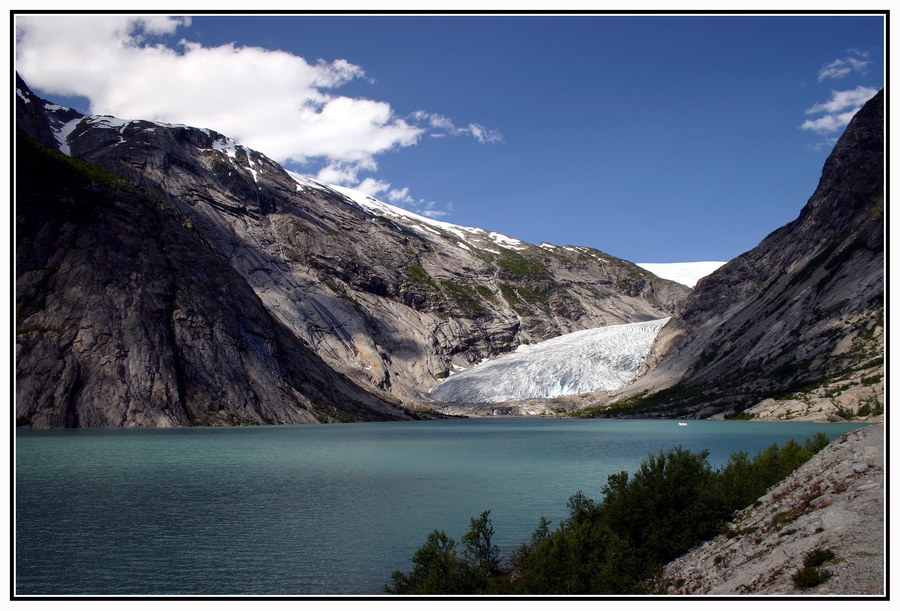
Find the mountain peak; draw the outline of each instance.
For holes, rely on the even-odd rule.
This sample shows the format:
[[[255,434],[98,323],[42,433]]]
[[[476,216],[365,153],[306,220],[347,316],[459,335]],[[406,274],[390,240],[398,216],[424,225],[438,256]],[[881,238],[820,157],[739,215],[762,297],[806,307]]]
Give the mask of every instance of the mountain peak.
[[[758,246],[716,270],[697,286],[658,336],[646,367],[646,376],[628,392],[650,392],[671,386],[667,393],[656,396],[655,405],[689,406],[706,414],[709,410],[742,410],[765,398],[782,397],[816,388],[860,384],[862,380],[883,379],[884,287],[884,122],[883,92],[879,92],[855,115],[825,163],[818,186],[796,220],[770,234]]]
[[[424,393],[451,372],[528,344],[584,329],[657,319],[670,315],[689,290],[632,264],[589,248],[536,246],[495,231],[442,222],[389,205],[355,190],[325,184],[291,173],[264,155],[212,130],[104,116],[83,116],[39,100],[21,83],[17,106],[18,126],[45,144],[116,175],[144,190],[210,252],[181,261],[165,260],[185,278],[208,276],[205,267],[193,265],[208,255],[226,263],[261,309],[242,299],[239,315],[270,318],[278,332],[237,331],[216,339],[243,348],[221,358],[221,367],[240,370],[247,345],[262,347],[274,371],[284,371],[289,350],[271,351],[271,336],[286,333],[342,378],[371,395],[371,412],[359,407],[348,416],[357,418],[408,417],[408,413],[386,405],[420,406]],[[23,348],[33,357],[51,350],[79,365],[85,384],[93,385],[100,374],[94,362],[58,343],[54,334],[38,334]],[[39,272],[23,253],[36,244],[43,226],[27,225],[35,231],[21,233],[22,265],[17,265],[17,287]],[[250,420],[265,421],[258,403],[236,392],[222,409]],[[19,387],[31,397],[50,397],[62,392],[54,379],[19,378]],[[28,310],[20,322],[28,329],[62,325],[47,309]],[[159,409],[181,414],[177,422],[190,421],[189,408],[199,422],[206,422],[206,407],[162,402]],[[68,406],[45,407],[49,415],[28,419],[33,423],[60,422],[54,410],[92,410],[92,403],[73,397]],[[216,320],[218,308],[230,308],[228,295],[204,295],[207,311],[198,313]],[[164,299],[148,315],[169,329],[173,315]],[[326,389],[294,389],[304,397],[327,396]],[[338,400],[321,414],[348,415]],[[192,376],[216,378],[196,361]],[[125,322],[113,316],[106,324],[117,334]],[[121,370],[119,388],[129,388],[131,372]],[[64,298],[46,286],[45,304]],[[23,200],[17,204],[17,221],[29,215]],[[145,247],[167,251],[167,238],[159,236],[160,243]],[[95,421],[84,412],[78,422]],[[244,371],[250,380],[262,373]],[[139,278],[132,289],[142,291]]]

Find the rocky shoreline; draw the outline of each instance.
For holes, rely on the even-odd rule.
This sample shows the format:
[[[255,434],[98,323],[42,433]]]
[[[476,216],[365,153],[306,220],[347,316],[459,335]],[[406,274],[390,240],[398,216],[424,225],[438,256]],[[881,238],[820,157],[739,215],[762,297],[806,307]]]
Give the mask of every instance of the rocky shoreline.
[[[873,424],[848,433],[836,439],[804,465],[771,489],[755,503],[738,513],[726,532],[666,566],[659,593],[671,595],[780,595],[813,596],[828,595],[885,596],[885,447],[884,424]],[[834,557],[822,562],[815,570],[831,576],[818,584],[806,587],[798,586],[793,576],[803,569],[808,554],[815,550],[833,553]]]

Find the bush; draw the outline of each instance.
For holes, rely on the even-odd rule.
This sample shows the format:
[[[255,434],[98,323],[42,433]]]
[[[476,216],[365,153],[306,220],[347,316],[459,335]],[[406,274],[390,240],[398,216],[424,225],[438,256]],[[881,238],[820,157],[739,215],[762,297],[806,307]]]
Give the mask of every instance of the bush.
[[[820,585],[832,577],[832,573],[819,567],[827,562],[833,561],[835,557],[834,552],[829,549],[815,548],[804,555],[804,567],[800,569],[792,576],[792,580],[797,588],[806,589]]]
[[[456,553],[456,542],[441,531],[436,530],[428,535],[426,542],[413,556],[414,569],[409,573],[395,571],[392,575],[392,586],[386,586],[385,590],[390,593],[403,594],[423,593],[444,594],[460,592],[465,584],[464,565]]]
[[[495,593],[496,586],[507,583],[508,579],[500,568],[499,548],[491,542],[494,531],[489,515],[491,511],[484,511],[479,518],[470,519],[470,527],[461,540],[464,548],[462,558],[456,551],[456,542],[442,531],[433,531],[428,537],[425,544],[412,556],[413,568],[408,574],[398,570],[392,573],[391,584],[385,586],[385,592],[397,594],[474,594]]]
[[[503,568],[496,547],[490,542],[494,532],[487,511],[470,521],[470,529],[463,538],[464,557],[457,556],[455,542],[436,530],[412,559],[415,565],[411,573],[394,572],[388,593],[621,594],[651,593],[663,565],[720,532],[720,525],[752,502],[828,443],[828,437],[820,432],[802,446],[791,440],[781,448],[774,444],[750,460],[745,453],[734,453],[723,470],[713,470],[708,463],[708,452],[692,452],[678,448],[649,456],[632,477],[623,471],[609,476],[599,504],[578,491],[568,501],[569,516],[552,532],[549,521],[542,517],[529,542],[520,546],[512,555],[510,566]],[[806,583],[815,578],[811,570],[796,578]],[[807,562],[826,562],[820,553]],[[828,573],[820,570],[819,578],[828,579]]]
[[[804,567],[792,575],[792,580],[796,587],[802,589],[807,589],[821,584],[828,580],[832,575],[829,571],[823,570],[816,567]]]
[[[828,549],[815,548],[806,554],[804,558],[804,566],[809,567],[816,567],[821,565],[834,559],[835,555],[832,550]]]

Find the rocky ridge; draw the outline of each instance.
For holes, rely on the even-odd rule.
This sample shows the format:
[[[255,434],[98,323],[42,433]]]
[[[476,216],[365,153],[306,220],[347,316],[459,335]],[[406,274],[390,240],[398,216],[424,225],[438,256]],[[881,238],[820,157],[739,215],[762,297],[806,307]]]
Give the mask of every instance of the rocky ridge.
[[[302,423],[353,420],[409,419],[427,416],[402,409],[395,402],[374,396],[335,372],[267,311],[240,276],[192,229],[188,220],[158,197],[112,174],[47,149],[23,133],[17,139],[16,296],[16,425],[34,427],[120,427]]]
[[[495,232],[452,225],[420,217],[365,196],[291,174],[265,156],[210,130],[101,116],[85,116],[42,100],[17,80],[17,124],[38,141],[121,176],[161,200],[218,261],[225,261],[260,301],[265,311],[332,369],[374,395],[412,407],[424,401],[421,393],[453,371],[528,344],[569,332],[612,324],[653,320],[669,315],[690,289],[659,278],[633,264],[587,247],[532,245]],[[20,328],[52,328],[44,303],[55,303],[60,285],[46,274],[41,288],[46,297],[24,308],[17,297],[17,318]],[[19,417],[35,409],[31,398],[49,393],[45,380],[17,370]],[[17,285],[39,273],[26,256],[17,262]],[[39,354],[46,334],[16,347],[22,357]],[[185,273],[199,268],[191,257],[169,263]],[[243,399],[233,398],[224,408],[240,412]],[[120,380],[136,375],[137,369],[119,369]],[[97,363],[85,364],[83,374],[89,378]],[[114,393],[105,400],[123,402],[123,397]],[[34,236],[40,236],[43,228],[34,225]],[[35,426],[43,420],[23,419]],[[92,261],[101,268],[108,260]],[[90,276],[88,266],[78,272]]]
[[[885,274],[884,245],[884,91],[877,94],[854,116],[825,163],[818,187],[796,220],[770,234],[756,247],[703,278],[657,337],[638,380],[615,400],[646,398],[654,410],[702,417],[745,410],[765,399],[797,399],[796,395],[827,395],[839,386],[871,387],[884,378],[884,294]],[[875,392],[863,400],[879,402],[874,411],[884,410],[884,401]]]
[[[839,437],[750,506],[737,513],[733,522],[727,525],[727,533],[707,542],[666,566],[661,585],[662,593],[673,595],[799,595],[803,596],[836,595],[882,596],[886,594],[885,537],[885,442],[883,425],[869,425]],[[831,575],[818,585],[798,586],[792,577],[804,567],[806,555],[814,550],[831,551],[834,557],[821,563],[817,570]]]

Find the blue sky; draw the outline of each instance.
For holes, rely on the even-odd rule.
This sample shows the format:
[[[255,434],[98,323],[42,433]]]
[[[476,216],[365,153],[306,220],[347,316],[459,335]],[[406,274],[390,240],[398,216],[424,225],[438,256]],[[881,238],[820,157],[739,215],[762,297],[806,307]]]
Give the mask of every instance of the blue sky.
[[[196,16],[179,20],[158,14],[135,25],[134,16],[110,16],[100,27],[87,16],[17,16],[16,68],[41,96],[89,111],[215,128],[307,175],[367,190],[380,199],[456,224],[484,227],[531,242],[586,245],[635,262],[728,260],[755,246],[765,235],[795,218],[815,189],[823,163],[853,110],[884,84],[884,30],[882,16],[594,15],[418,16]]]

